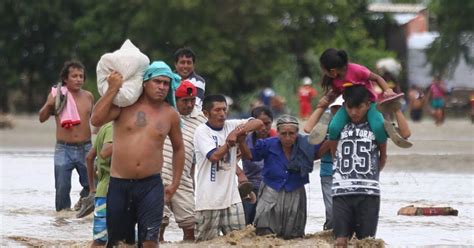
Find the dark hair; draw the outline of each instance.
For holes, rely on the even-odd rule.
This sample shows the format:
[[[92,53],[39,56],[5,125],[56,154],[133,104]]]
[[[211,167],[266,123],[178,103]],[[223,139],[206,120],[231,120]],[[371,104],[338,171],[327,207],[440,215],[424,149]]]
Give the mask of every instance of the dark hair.
[[[354,85],[344,89],[343,96],[344,102],[346,106],[350,108],[359,106],[360,105],[365,102],[369,101],[369,91],[362,85]]]
[[[223,102],[227,104],[225,97],[222,95],[209,95],[204,98],[202,108],[207,111],[210,112],[214,104],[214,102]]]
[[[175,59],[175,63],[178,62],[179,58],[183,56],[187,57],[191,57],[194,64],[195,62],[195,57],[196,57],[194,52],[193,51],[190,47],[182,47],[184,48],[179,48],[174,54]]]
[[[348,54],[343,50],[338,50],[334,48],[328,48],[321,55],[319,60],[321,67],[328,71],[332,69],[339,69],[344,67],[347,66],[348,62]],[[327,92],[331,86],[332,81],[333,80],[325,75],[324,74],[322,81],[322,88]]]
[[[268,116],[271,120],[272,122],[273,120],[273,116],[272,112],[268,107],[264,106],[259,106],[252,109],[251,114],[252,117],[257,118],[262,114],[264,114]]]
[[[82,69],[84,73],[84,82],[86,79],[86,72],[85,67],[80,61],[74,60],[69,60],[64,63],[63,67],[60,72],[59,77],[63,85],[65,85],[64,81],[68,78],[69,74],[69,69],[71,68]]]

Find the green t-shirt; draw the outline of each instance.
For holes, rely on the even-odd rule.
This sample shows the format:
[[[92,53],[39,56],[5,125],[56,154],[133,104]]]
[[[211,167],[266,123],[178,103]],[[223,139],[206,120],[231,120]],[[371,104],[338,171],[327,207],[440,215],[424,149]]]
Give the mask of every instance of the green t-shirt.
[[[93,149],[95,149],[97,153],[97,173],[98,183],[96,189],[96,197],[106,197],[109,183],[110,179],[110,165],[111,159],[110,157],[106,159],[102,159],[99,154],[102,149],[104,144],[108,143],[112,143],[113,135],[113,122],[109,122],[100,128],[99,132],[97,134]]]

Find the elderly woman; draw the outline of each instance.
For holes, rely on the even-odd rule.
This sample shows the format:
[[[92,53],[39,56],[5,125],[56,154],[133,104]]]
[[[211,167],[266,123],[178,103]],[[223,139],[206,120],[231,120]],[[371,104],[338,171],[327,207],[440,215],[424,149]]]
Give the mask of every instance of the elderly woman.
[[[251,115],[253,118],[260,119],[264,123],[264,127],[261,129],[248,134],[245,139],[246,144],[249,149],[252,149],[258,140],[276,136],[276,130],[271,128],[273,121],[273,116],[272,112],[268,107],[264,106],[260,106],[255,108],[251,111]],[[263,167],[264,162],[263,160],[257,161],[253,161],[243,158],[242,159],[242,164],[244,172],[248,179],[248,181],[252,183],[253,187],[252,191],[254,192],[255,196],[258,195],[259,188],[262,180],[262,176],[261,172]],[[247,201],[243,201],[246,225],[253,223],[255,216],[257,203]]]
[[[309,178],[308,173],[312,171],[313,166],[313,162],[319,149],[319,145],[312,145],[308,143],[307,137],[298,134],[299,128],[298,120],[294,116],[284,115],[277,120],[277,136],[265,139],[259,139],[250,151],[252,160],[258,161],[263,159],[264,163],[262,172],[263,180],[259,190],[255,221],[257,235],[274,234],[285,239],[295,238],[304,236],[304,231],[307,217],[305,184],[309,183]]]

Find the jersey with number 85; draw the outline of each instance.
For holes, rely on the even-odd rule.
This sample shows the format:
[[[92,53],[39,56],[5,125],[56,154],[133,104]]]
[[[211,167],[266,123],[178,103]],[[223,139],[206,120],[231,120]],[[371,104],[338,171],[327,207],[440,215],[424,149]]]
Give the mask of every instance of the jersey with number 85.
[[[348,123],[341,133],[341,138],[338,143],[335,162],[333,168],[333,196],[337,195],[358,194],[380,195],[379,178],[379,148],[375,141],[375,137],[367,122],[360,124]]]

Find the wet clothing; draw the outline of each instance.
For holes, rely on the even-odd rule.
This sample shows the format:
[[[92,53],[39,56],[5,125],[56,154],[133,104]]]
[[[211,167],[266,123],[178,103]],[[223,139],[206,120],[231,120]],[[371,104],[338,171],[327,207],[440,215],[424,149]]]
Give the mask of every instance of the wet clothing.
[[[243,119],[241,120],[226,120],[223,127],[219,129],[211,127],[207,122],[200,125],[196,130],[194,136],[194,147],[196,155],[195,180],[196,184],[195,192],[196,220],[197,240],[207,240],[216,237],[220,230],[225,233],[229,231],[241,229],[245,227],[245,219],[237,182],[236,178],[237,158],[237,146],[231,147],[221,160],[215,163],[208,159],[220,146],[225,145],[227,136],[238,126],[246,123],[250,119]]]
[[[312,150],[313,161],[317,152],[319,149],[319,145],[312,145],[306,142],[303,147],[297,147],[302,144],[302,139],[307,139],[307,136],[298,136],[296,142],[293,147],[290,159],[285,156],[279,137],[275,137],[257,140],[255,147],[251,149],[253,160],[264,160],[264,166],[262,172],[263,180],[259,190],[258,199],[254,223],[255,223],[257,234],[262,235],[273,233],[286,239],[294,238],[303,236],[306,223],[306,194],[304,185],[309,182],[308,170],[301,169],[296,171],[294,165],[290,171],[288,164],[292,161],[296,161],[296,157],[302,156],[306,158],[299,160],[306,162],[308,156],[307,152]]]
[[[263,160],[257,161],[253,161],[242,158],[242,165],[244,172],[247,177],[248,181],[252,183],[253,187],[252,191],[257,195],[258,195],[259,188],[262,180],[262,171],[264,162]],[[246,225],[253,223],[255,217],[255,213],[257,204],[257,202],[253,204],[247,201],[242,201],[244,209]],[[249,149],[252,149],[254,146],[254,139],[256,139],[254,131],[253,133],[248,134],[245,141]],[[269,129],[269,137],[272,137],[278,135],[274,129]]]
[[[333,185],[332,190],[334,196],[353,194],[376,195],[380,195],[379,176],[379,166],[380,160],[379,153],[379,149],[375,141],[375,137],[367,121],[360,124],[348,123],[343,130],[341,134],[341,138],[338,142],[335,161],[336,163],[333,168]]]
[[[202,112],[194,108],[192,112],[188,116],[181,115],[181,128],[185,150],[185,159],[183,171],[179,185],[177,190],[171,199],[170,206],[165,205],[164,216],[165,217],[164,222],[168,223],[168,221],[172,213],[174,213],[176,222],[180,228],[194,228],[194,213],[195,209],[194,196],[194,180],[191,173],[194,162],[194,142],[193,144],[194,133],[196,129],[200,124],[205,123],[207,119]],[[163,149],[163,161],[162,176],[164,185],[169,185],[172,183],[173,173],[172,159],[173,151],[172,144],[168,137],[166,137]]]
[[[245,217],[245,225],[248,225],[253,224],[255,218],[256,212],[256,207],[258,203],[258,197],[257,200],[255,203],[251,203],[248,201],[242,201]],[[256,197],[258,194],[258,189],[254,188],[252,190]]]
[[[369,237],[375,237],[378,223],[380,204],[380,196],[356,195],[345,195],[341,196],[333,197],[333,212],[335,217],[334,220],[334,227],[333,231],[336,237],[347,237],[350,239],[354,233],[359,240]]]
[[[325,207],[325,217],[324,230],[331,229],[333,228],[332,213],[332,184],[333,164],[332,157],[329,151],[322,156],[320,160],[320,177],[322,194]]]
[[[241,120],[226,120],[224,126],[220,129],[213,128],[207,123],[201,124],[196,130],[194,136],[194,145],[196,156],[195,179],[195,195],[196,211],[225,209],[236,203],[241,203],[236,177],[237,155],[237,146],[230,148],[226,155],[217,163],[212,162],[208,158],[221,146],[225,145],[227,136],[239,125],[248,122],[248,118]]]
[[[423,110],[421,109],[414,109],[410,110],[410,118],[414,121],[416,122],[421,120],[421,119],[423,115]]]
[[[289,162],[285,155],[280,141],[278,137],[273,137],[271,138],[257,140],[255,147],[251,150],[254,161],[264,160],[264,166],[262,170],[263,181],[265,184],[278,191],[283,190],[290,192],[310,182],[308,174],[303,175],[298,171],[289,171],[287,166]],[[319,145],[310,145],[314,151],[314,157],[319,148]]]
[[[380,203],[379,168],[380,159],[379,155],[380,151],[375,141],[375,136],[371,130],[368,122],[357,124],[351,122],[346,125],[341,134],[341,138],[338,143],[337,147],[335,163],[333,169],[333,183],[332,187],[333,199],[333,209],[334,231],[336,237],[352,237],[352,233],[355,232],[358,238],[375,237]]]
[[[120,240],[127,244],[135,244],[135,225],[138,224],[138,245],[141,246],[143,241],[158,241],[160,226],[162,222],[163,215],[164,195],[164,189],[160,174],[156,174],[142,179],[124,179],[111,177],[109,187],[107,198],[107,226],[108,238],[107,247],[112,247],[117,245]]]
[[[97,177],[98,181],[96,189],[96,197],[106,197],[108,185],[110,180],[110,165],[111,159],[110,157],[105,159],[101,158],[99,155],[104,145],[108,143],[112,143],[113,135],[113,122],[109,122],[101,127],[96,137],[94,144],[93,149],[95,149],[97,153]]]
[[[196,212],[196,222],[197,226],[196,231],[196,241],[201,241],[210,240],[218,237],[220,230],[225,235],[230,232],[241,229],[245,228],[245,221],[243,208],[241,203],[236,203],[225,209],[213,210],[205,210]]]
[[[71,200],[70,196],[72,171],[76,169],[79,175],[79,182],[83,188],[80,193],[80,197],[86,197],[89,192],[89,188],[87,174],[87,170],[85,158],[92,146],[90,141],[78,143],[69,143],[61,141],[57,141],[55,148],[54,159],[54,169],[55,181],[56,197],[55,199],[56,211],[59,211],[71,208]]]
[[[255,161],[248,160],[244,158],[242,158],[242,165],[244,172],[248,179],[248,181],[252,183],[254,189],[258,191],[260,184],[262,180],[262,171],[264,163],[264,161],[263,160]],[[255,133],[253,132],[249,134],[248,134],[245,140],[246,145],[249,149],[253,149],[256,141]],[[270,129],[268,133],[268,137],[272,137],[277,136],[277,132],[274,129]]]
[[[183,190],[177,190],[173,195],[170,203],[165,205],[164,208],[163,224],[168,224],[170,218],[174,213],[174,218],[179,227],[185,229],[194,229],[195,223],[195,211],[194,192],[191,192]]]
[[[333,224],[333,209],[332,188],[332,176],[320,176],[322,194],[325,208],[325,222],[323,228],[325,230],[329,229],[333,229],[334,225]]]
[[[96,187],[95,200],[94,214],[93,227],[93,240],[101,244],[105,245],[108,239],[106,224],[106,199],[110,178],[110,165],[111,159],[110,157],[105,159],[101,158],[99,154],[102,150],[103,146],[108,143],[112,143],[113,135],[113,122],[109,122],[101,127],[97,134],[92,150],[93,148],[97,153],[96,160],[97,172],[97,176],[98,182]]]
[[[296,141],[292,148],[290,159],[288,162],[287,167],[288,171],[293,172],[299,172],[302,177],[313,171],[315,156],[316,151],[315,148],[319,149],[319,145],[315,146],[309,143],[308,137],[298,134]]]
[[[242,158],[242,165],[244,172],[247,177],[248,181],[252,183],[253,187],[252,191],[257,195],[258,193],[259,187],[262,180],[262,176],[261,172],[263,167],[263,160],[257,161],[253,161]],[[253,223],[255,217],[255,213],[257,202],[253,204],[246,201],[242,201],[245,215],[245,224],[248,225]],[[249,149],[252,149],[254,146],[254,139],[255,133],[253,132],[248,134],[245,141]]]
[[[107,241],[107,237],[106,216],[106,197],[95,197],[94,209],[93,228],[93,240],[101,244],[105,245]]]
[[[331,154],[328,152],[321,157],[320,162],[320,176],[322,177],[327,176],[331,176],[332,178],[333,170],[333,163]]]
[[[248,179],[248,181],[252,183],[254,189],[258,189],[262,180],[262,176],[261,172],[263,168],[263,160],[255,161],[248,160],[244,158],[242,158],[242,165],[244,172]],[[245,142],[249,149],[252,149],[254,146],[254,134],[253,132],[249,134],[248,134],[245,140]]]
[[[306,223],[307,213],[307,207],[305,187],[302,186],[290,192],[284,190],[276,191],[263,182],[258,195],[259,201],[257,205],[255,221],[256,231],[257,235],[275,234],[280,237],[287,239],[303,237]]]

